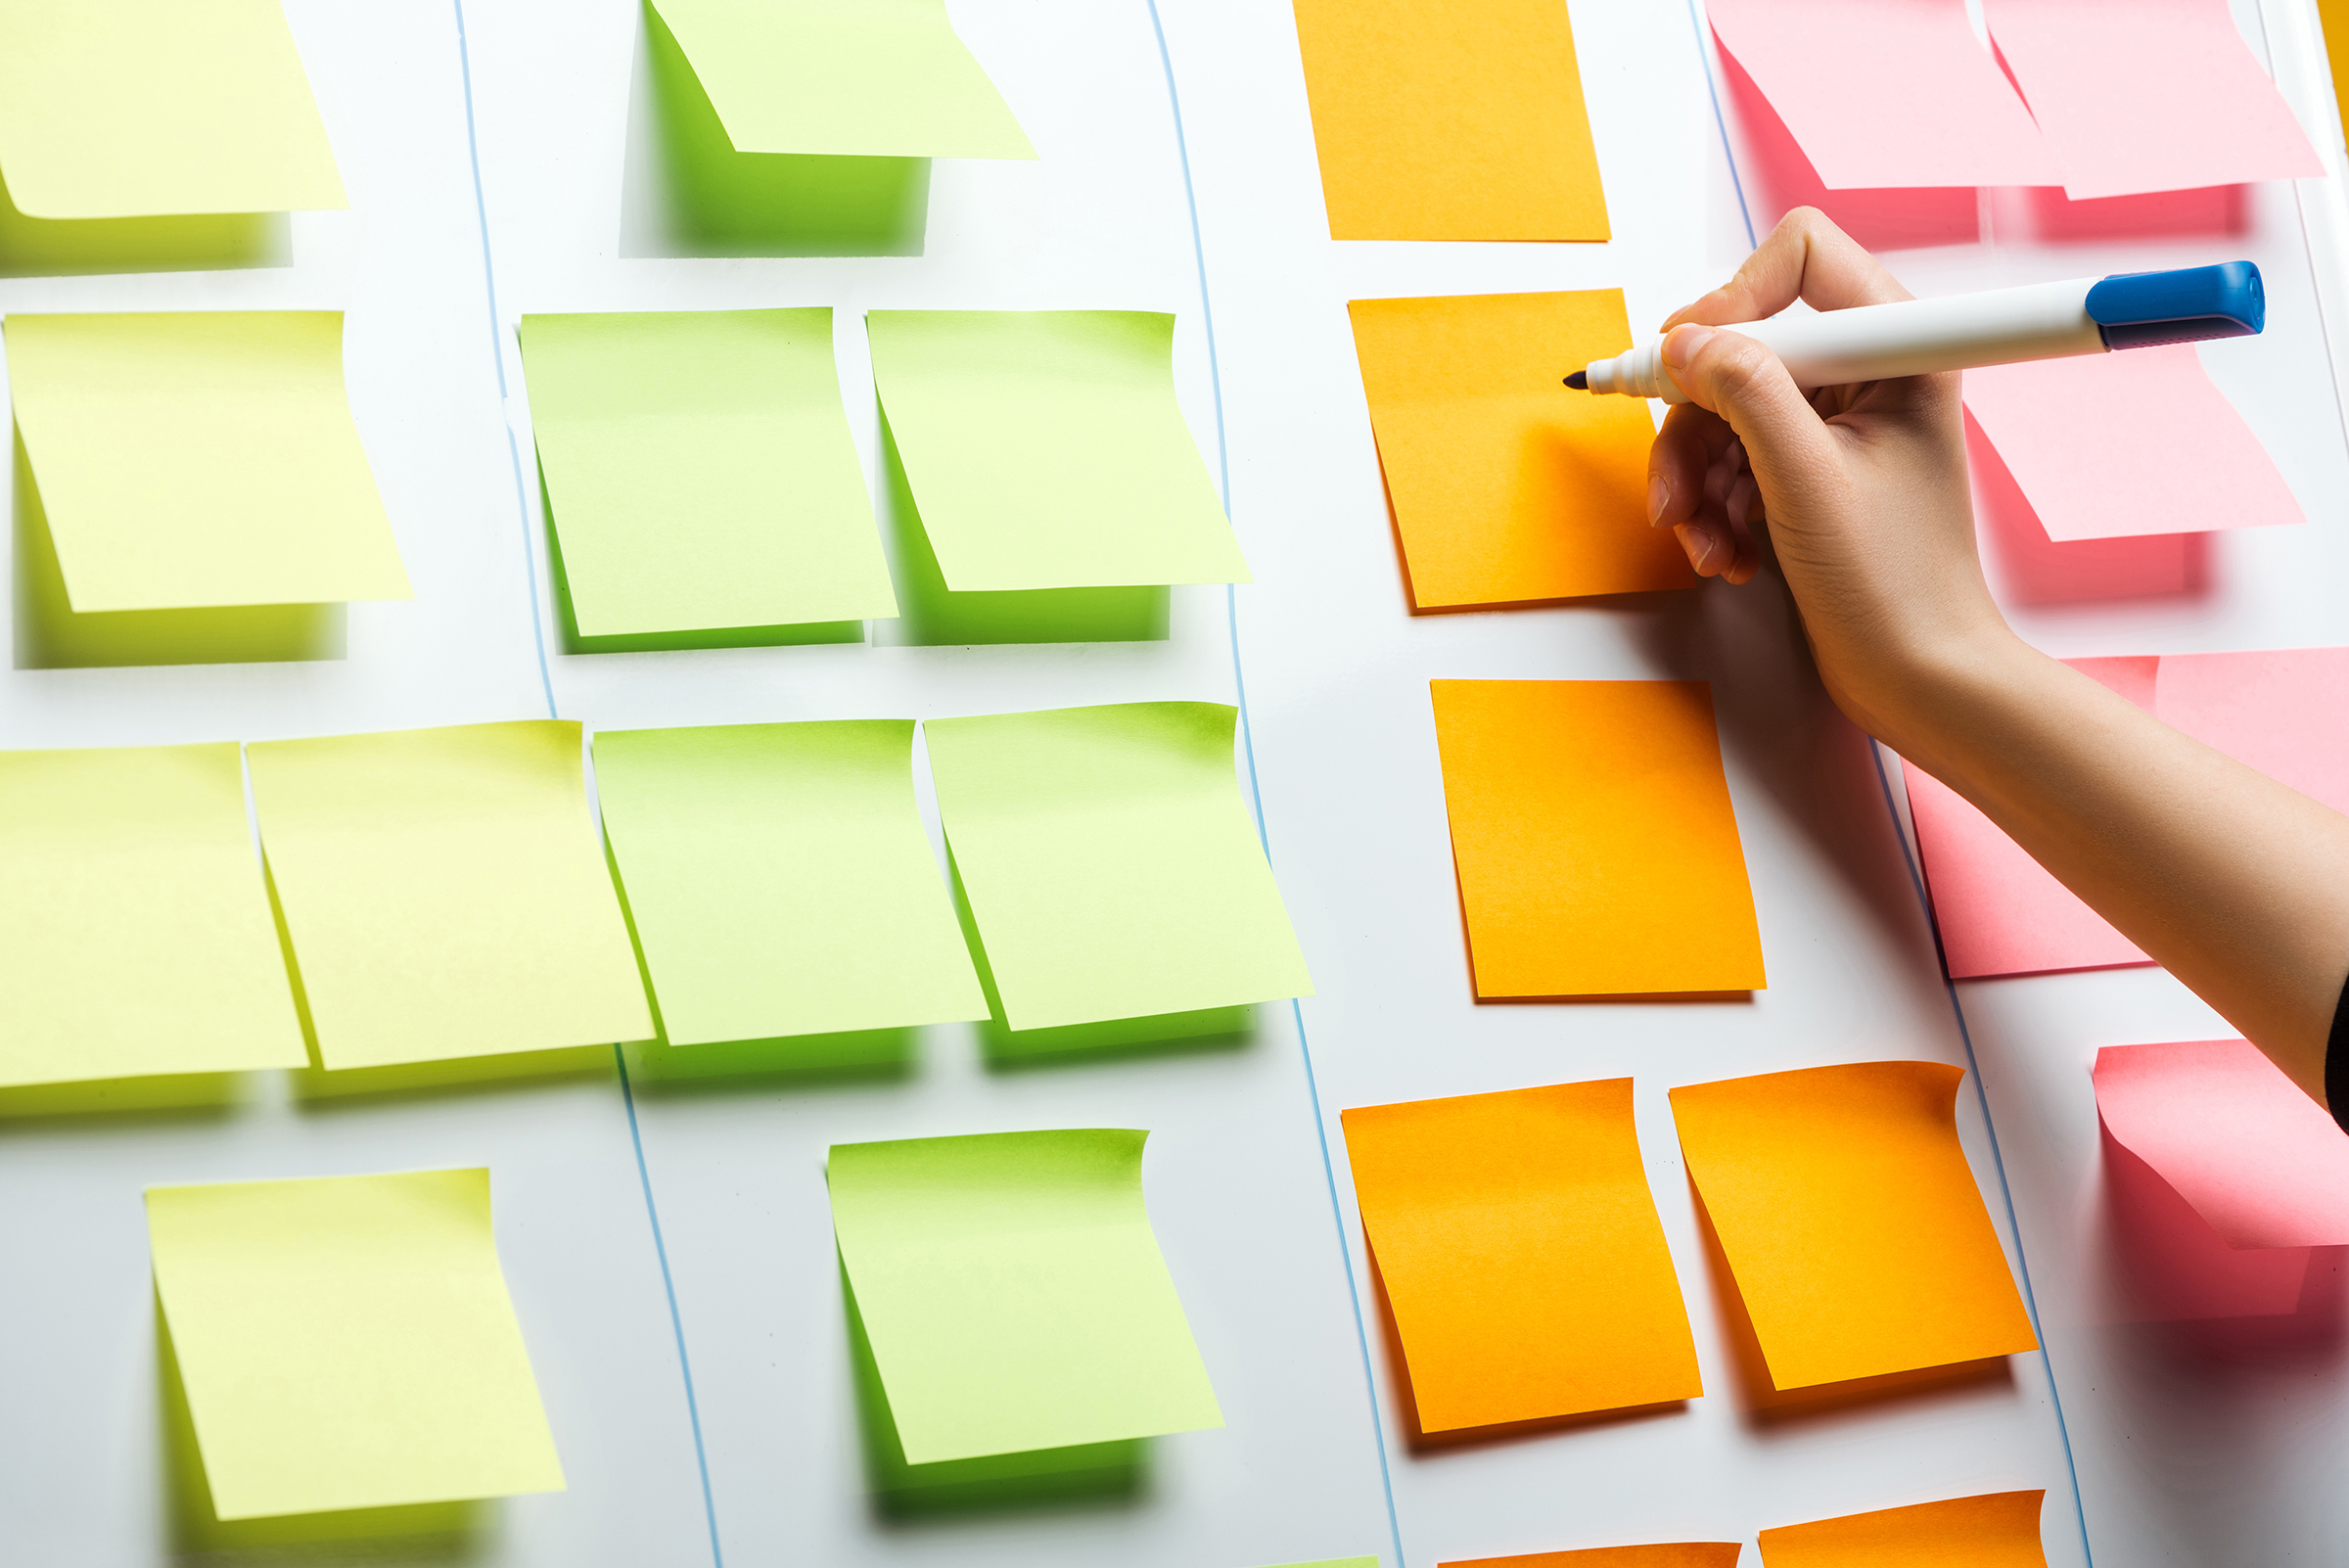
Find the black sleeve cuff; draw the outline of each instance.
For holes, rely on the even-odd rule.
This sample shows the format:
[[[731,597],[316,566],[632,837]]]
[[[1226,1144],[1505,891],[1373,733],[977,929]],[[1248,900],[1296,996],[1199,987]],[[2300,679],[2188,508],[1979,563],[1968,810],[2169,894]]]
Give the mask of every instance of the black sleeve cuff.
[[[2342,998],[2336,1005],[2329,1032],[2324,1071],[2324,1084],[2327,1104],[2336,1122],[2349,1131],[2349,982],[2345,982]]]

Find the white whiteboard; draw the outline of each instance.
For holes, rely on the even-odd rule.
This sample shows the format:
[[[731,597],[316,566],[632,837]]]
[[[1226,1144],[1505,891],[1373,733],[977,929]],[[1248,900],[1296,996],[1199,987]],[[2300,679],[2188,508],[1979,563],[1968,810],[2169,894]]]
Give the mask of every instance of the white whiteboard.
[[[0,1127],[0,1522],[12,1560],[130,1568],[168,1562],[141,1188],[149,1183],[490,1164],[502,1251],[572,1484],[565,1495],[510,1500],[463,1549],[372,1543],[257,1559],[530,1565],[997,1563],[1233,1568],[1354,1553],[1434,1561],[1649,1540],[1745,1538],[1766,1526],[1972,1492],[2044,1485],[2051,1564],[2336,1560],[2349,1537],[2320,1471],[2349,1413],[2339,1334],[2178,1361],[2172,1347],[2083,1325],[2068,1265],[2094,1221],[2095,1123],[2084,1066],[2099,1044],[2225,1032],[2160,973],[2143,970],[1960,987],[1999,1128],[2004,1176],[1969,1086],[1960,1127],[2002,1231],[2011,1187],[2049,1356],[2014,1358],[2010,1378],[1789,1421],[1742,1411],[1663,1092],[1675,1083],[1889,1055],[1968,1061],[1872,750],[1819,694],[1782,598],[1766,587],[1414,620],[1406,614],[1344,306],[1365,296],[1622,286],[1638,330],[1721,278],[1747,248],[1740,180],[1713,108],[1716,63],[1688,0],[1578,0],[1573,17],[1616,236],[1608,246],[1334,245],[1327,239],[1292,22],[1280,0],[1164,0],[1165,56],[1148,0],[953,0],[954,20],[1043,155],[1039,163],[937,162],[922,254],[853,260],[648,255],[637,0],[417,0],[395,8],[287,0],[353,206],[293,218],[293,264],[246,272],[0,281],[0,309],[345,308],[351,400],[419,594],[414,604],[353,606],[347,658],[324,665],[7,673],[0,681],[0,744],[25,746],[244,739],[545,715],[600,726],[960,714],[1135,699],[1245,700],[1271,853],[1320,992],[1238,1049],[1007,1073],[987,1070],[966,1028],[932,1029],[909,1076],[849,1084],[622,1091],[616,1078],[302,1110],[266,1075],[230,1113]],[[575,657],[557,651],[514,323],[524,312],[831,304],[845,394],[881,494],[863,308],[1130,306],[1177,312],[1176,379],[1201,450],[1222,467],[1255,586],[1177,590],[1166,644],[962,649],[875,646]],[[1147,1127],[1150,1211],[1228,1418],[1225,1430],[1159,1441],[1146,1493],[1130,1501],[908,1526],[884,1523],[864,1498],[821,1162],[833,1141],[1082,1124]],[[1343,1106],[1622,1074],[1635,1076],[1641,1137],[1712,1392],[1681,1410],[1416,1455],[1399,1429],[1335,1122]],[[1476,1006],[1469,999],[1426,692],[1430,676],[1648,676],[1712,679],[1773,981],[1750,1004]],[[2019,614],[2024,634],[2060,655],[2337,642],[2349,470],[2325,337],[2293,329],[2343,228],[2338,193],[2313,182],[2259,192],[2236,247],[2266,267],[2278,331],[2210,356],[2318,522],[2216,542],[2195,594]],[[2138,246],[2048,255],[2014,245],[1986,202],[1992,240],[1893,258],[1918,288],[2166,263]],[[2321,73],[2277,42],[2286,89],[2328,146],[2333,123]],[[2307,39],[2300,0],[2243,1],[2246,36]]]

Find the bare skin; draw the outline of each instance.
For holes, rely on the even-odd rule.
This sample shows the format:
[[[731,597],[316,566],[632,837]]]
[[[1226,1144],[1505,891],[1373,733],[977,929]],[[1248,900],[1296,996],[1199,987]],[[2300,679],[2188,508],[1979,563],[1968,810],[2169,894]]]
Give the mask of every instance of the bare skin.
[[[1665,362],[1693,401],[1673,408],[1650,453],[1650,518],[1675,530],[1697,573],[1743,584],[1762,565],[1753,530],[1764,526],[1828,691],[1848,717],[1972,802],[2082,899],[2209,1003],[2321,1104],[2326,1036],[2349,967],[2349,819],[2154,719],[2128,701],[2020,641],[1993,604],[1976,554],[1956,373],[1820,390],[1807,398],[1768,348],[1710,325],[1771,316],[1799,299],[1823,310],[1911,298],[1887,271],[1816,209],[1792,211],[1729,281],[1668,320]]]

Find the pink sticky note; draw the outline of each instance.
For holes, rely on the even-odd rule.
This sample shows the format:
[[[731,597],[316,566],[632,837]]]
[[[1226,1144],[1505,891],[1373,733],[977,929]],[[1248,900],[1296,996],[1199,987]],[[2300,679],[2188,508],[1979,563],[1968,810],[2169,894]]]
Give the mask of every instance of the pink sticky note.
[[[1912,818],[1950,977],[1958,979],[2149,963],[2145,954],[2068,890],[1971,804],[1911,764],[1904,764]],[[2074,660],[2068,663],[2148,711],[2153,707],[2159,661],[2152,657]]]
[[[2055,184],[2061,175],[2026,109],[1971,29],[1962,0],[1708,0],[1709,17],[1721,45],[1753,77],[1829,189]]]
[[[2349,648],[2332,648],[2164,656],[2160,662],[2153,711],[2158,718],[2335,809],[2349,811],[2349,735],[2342,722],[2349,717]]]
[[[2100,1143],[2103,1157],[2105,1271],[2103,1299],[2096,1308],[2097,1320],[2111,1322],[2169,1321],[2288,1315],[2298,1311],[2314,1254],[2311,1248],[2234,1250],[2156,1171],[2117,1140],[2106,1126]]]
[[[2236,28],[2226,0],[1984,0],[1989,31],[2052,151],[2067,196],[2077,200],[2321,175],[2324,168],[2307,135]]]
[[[2271,1249],[2349,1244],[2349,1135],[2250,1043],[2234,1039],[2107,1047],[2098,1052],[2094,1079],[2099,1115],[2112,1136],[2157,1172],[2233,1249]]]
[[[2305,522],[2305,516],[2282,476],[2244,421],[2208,377],[2192,345],[2174,345],[1965,371],[1964,403],[2054,541],[2178,533]]]

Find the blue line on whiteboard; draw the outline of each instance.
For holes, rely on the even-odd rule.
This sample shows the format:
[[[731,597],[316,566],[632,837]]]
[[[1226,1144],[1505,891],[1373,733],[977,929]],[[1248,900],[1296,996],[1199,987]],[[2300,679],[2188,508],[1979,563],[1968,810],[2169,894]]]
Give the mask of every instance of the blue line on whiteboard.
[[[1299,1000],[1292,998],[1291,1008],[1342,1266],[1354,1320],[1397,1568],[1405,1564],[1399,1519],[1361,1299],[1355,1275],[1311,1049]],[[1165,76],[1192,235],[1215,412],[1220,488],[1227,518],[1231,513],[1228,451],[1202,230],[1180,108],[1178,89],[1156,0],[1146,2]],[[1249,716],[1237,623],[1236,586],[1226,584],[1226,609],[1242,755],[1247,764],[1252,808],[1267,863],[1271,858]]]
[[[476,123],[469,47],[462,0],[451,0],[456,29],[471,167],[483,259],[491,346],[523,535],[525,580],[529,587],[533,644],[549,717],[559,717],[546,650],[541,607],[536,584],[536,560],[530,512],[517,439],[508,411],[510,395],[503,366],[503,350]],[[714,1568],[723,1568],[722,1551],[698,1406],[677,1300],[650,1180],[631,1085],[620,1045],[613,1046],[633,1155],[673,1333]]]
[[[2036,1299],[2017,1213],[1970,1031],[1955,981],[1949,978],[1946,952],[1930,897],[1901,822],[1880,746],[1868,743],[1882,794],[1911,885],[1925,915],[1952,1010],[1958,1026],[1990,1146],[2017,1256],[2024,1302],[2040,1351],[2068,1471],[2072,1481],[2084,1558],[2093,1566],[2093,1553],[2085,1520],[2085,1503],[2080,1492],[2077,1463],[2068,1435],[2068,1426]]]

